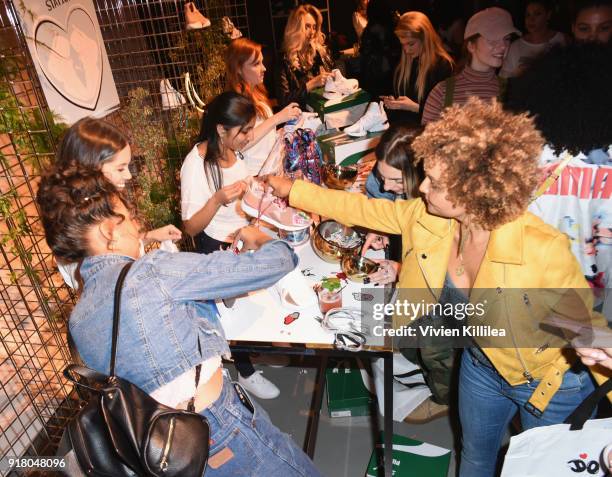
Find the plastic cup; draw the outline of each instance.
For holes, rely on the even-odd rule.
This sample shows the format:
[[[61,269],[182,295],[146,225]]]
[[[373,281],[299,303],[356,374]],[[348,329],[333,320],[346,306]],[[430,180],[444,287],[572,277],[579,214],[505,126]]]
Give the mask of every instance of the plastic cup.
[[[319,302],[320,312],[324,315],[330,310],[334,308],[338,308],[342,306],[342,291],[341,289],[330,291],[324,288],[320,288],[317,292]]]

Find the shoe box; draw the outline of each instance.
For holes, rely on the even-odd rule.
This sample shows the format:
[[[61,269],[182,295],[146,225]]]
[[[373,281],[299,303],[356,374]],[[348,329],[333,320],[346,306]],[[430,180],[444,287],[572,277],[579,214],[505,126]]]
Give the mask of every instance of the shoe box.
[[[340,99],[326,99],[323,95],[325,89],[323,87],[314,89],[308,94],[307,103],[307,110],[318,113],[321,120],[325,125],[327,129],[339,128],[354,124],[365,112],[371,97],[365,90],[361,89],[354,93],[346,96]]]
[[[334,132],[316,137],[324,157],[325,162],[333,163],[344,166],[356,164],[363,158],[374,151],[379,142],[383,132],[378,132],[368,133],[362,137],[352,137],[343,132]]]

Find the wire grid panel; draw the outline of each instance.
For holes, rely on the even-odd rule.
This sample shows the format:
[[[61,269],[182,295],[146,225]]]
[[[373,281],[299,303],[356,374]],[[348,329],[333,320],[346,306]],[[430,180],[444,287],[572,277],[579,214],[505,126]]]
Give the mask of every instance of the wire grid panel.
[[[245,0],[228,0],[222,1],[216,0],[204,0],[202,3],[207,16],[213,20],[218,20],[225,16],[229,17],[237,28],[241,31],[244,36],[249,37],[248,16],[247,6]]]
[[[0,227],[0,339],[0,458],[10,455],[47,455],[52,454],[67,421],[76,411],[76,397],[73,389],[63,378],[61,371],[70,358],[67,343],[67,318],[75,299],[74,294],[65,286],[45,241],[34,198],[41,172],[53,161],[58,131],[54,125],[19,25],[15,9],[21,1],[0,0]],[[160,83],[165,79],[180,92],[184,72],[207,67],[196,52],[184,50],[182,46],[190,33],[186,32],[182,1],[94,0],[111,68],[123,107],[131,90],[140,87],[149,93],[148,105],[164,123],[159,133],[168,138],[167,158],[180,161],[188,151],[186,137],[189,133],[184,108],[166,110],[161,100]],[[196,7],[214,23],[227,16],[248,37],[246,1],[222,0],[196,1]],[[108,119],[124,128],[120,114],[114,114]]]
[[[45,240],[34,198],[40,174],[54,155],[53,125],[21,32],[17,23],[14,7],[8,0],[0,0],[0,177],[0,340],[0,457],[11,455],[47,455],[52,452],[69,417],[74,413],[76,407],[71,397],[72,389],[61,374],[70,357],[66,340],[67,315],[75,297],[64,285]]]
[[[102,0],[94,0],[103,37],[113,75],[120,99],[125,100],[130,89],[138,86],[148,88],[155,99],[154,107],[163,109],[160,90],[160,81],[167,79],[176,90],[181,90],[184,73],[189,72],[202,61],[202,57],[183,54],[183,46],[188,33],[185,28],[184,2],[173,0],[118,0],[114,1]],[[246,37],[249,33],[246,0],[205,0],[193,2],[198,10],[210,19],[215,24],[225,16],[229,17]]]

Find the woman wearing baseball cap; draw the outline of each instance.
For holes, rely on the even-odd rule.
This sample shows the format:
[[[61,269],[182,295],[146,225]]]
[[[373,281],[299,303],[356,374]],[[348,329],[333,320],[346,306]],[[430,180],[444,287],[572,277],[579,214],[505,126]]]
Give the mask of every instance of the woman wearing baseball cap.
[[[465,66],[459,74],[437,84],[430,93],[426,102],[422,119],[423,124],[438,120],[443,109],[453,104],[465,104],[471,95],[483,99],[488,99],[500,96],[501,86],[495,71],[501,67],[510,44],[512,35],[520,35],[520,31],[514,27],[510,13],[500,7],[493,7],[479,11],[468,20],[464,35],[464,54],[467,58]]]

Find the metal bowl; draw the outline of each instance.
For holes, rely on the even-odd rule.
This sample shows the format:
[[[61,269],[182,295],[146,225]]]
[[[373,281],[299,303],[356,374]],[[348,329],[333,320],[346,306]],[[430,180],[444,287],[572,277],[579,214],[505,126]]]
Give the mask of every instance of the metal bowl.
[[[294,231],[288,231],[280,229],[278,231],[279,238],[294,247],[301,245],[308,241],[310,237],[310,226],[303,229],[298,230]]]
[[[358,174],[358,170],[357,166],[341,166],[336,164],[328,163],[323,166],[323,182],[327,187],[332,189],[343,190],[351,186],[355,181]]]
[[[341,267],[347,278],[354,282],[363,283],[363,279],[367,277],[371,273],[375,272],[379,268],[379,264],[367,258],[360,255],[344,255],[341,261]]]
[[[312,242],[315,253],[323,260],[330,263],[339,263],[343,256],[358,254],[362,245],[363,241],[361,237],[354,229],[345,226],[333,220],[325,220],[317,226],[314,233]],[[343,236],[359,238],[359,242],[355,245],[349,248],[343,247],[336,243],[330,240],[331,235],[341,231]]]

